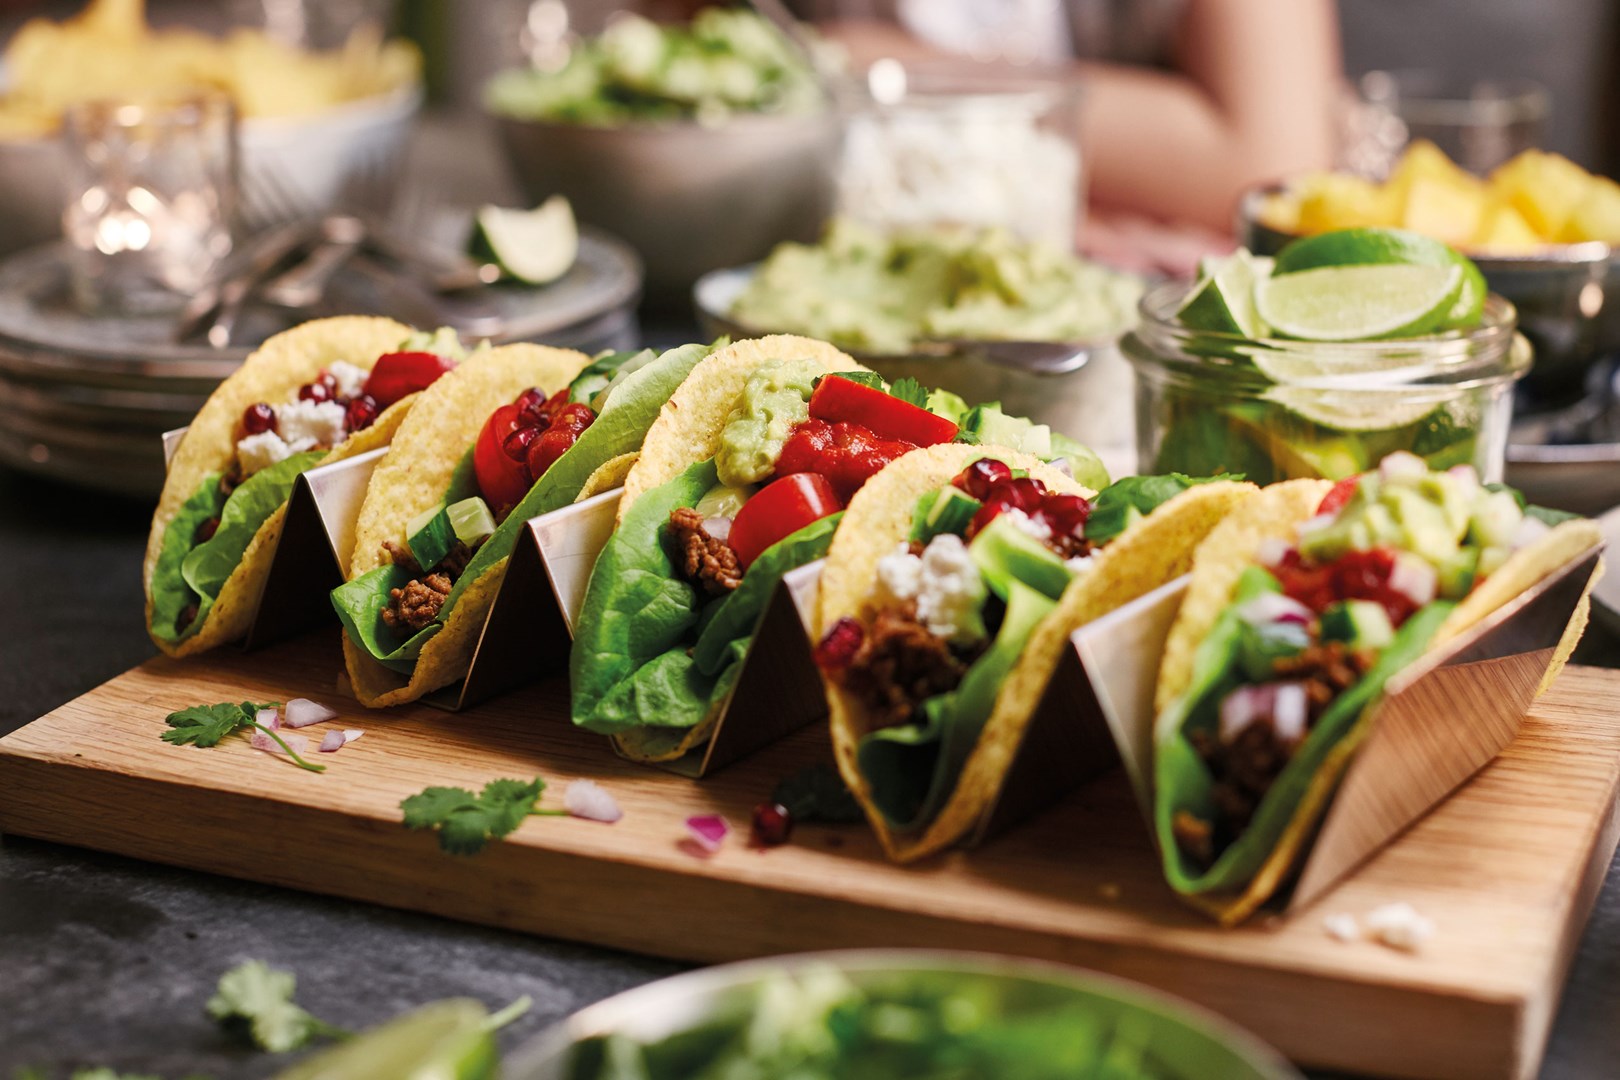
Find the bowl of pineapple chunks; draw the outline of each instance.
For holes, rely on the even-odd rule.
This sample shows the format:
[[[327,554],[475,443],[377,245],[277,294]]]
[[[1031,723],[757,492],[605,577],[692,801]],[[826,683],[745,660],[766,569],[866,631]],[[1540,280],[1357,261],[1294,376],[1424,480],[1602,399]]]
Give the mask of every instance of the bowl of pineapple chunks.
[[[1405,228],[1442,240],[1472,257],[1494,291],[1517,306],[1521,328],[1535,347],[1536,364],[1524,388],[1549,403],[1580,395],[1593,362],[1620,350],[1620,182],[1592,174],[1560,155],[1528,149],[1482,178],[1465,171],[1429,141],[1410,143],[1386,180],[1376,181],[1348,173],[1315,173],[1247,193],[1239,207],[1239,234],[1255,254],[1271,254],[1299,235],[1366,226]]]

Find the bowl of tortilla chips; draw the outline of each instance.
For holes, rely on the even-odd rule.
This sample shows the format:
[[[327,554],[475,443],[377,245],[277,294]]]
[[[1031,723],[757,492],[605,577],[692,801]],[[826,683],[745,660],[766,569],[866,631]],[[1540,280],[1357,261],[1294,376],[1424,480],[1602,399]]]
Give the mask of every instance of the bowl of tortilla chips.
[[[288,46],[256,30],[239,29],[221,38],[182,28],[154,30],[146,22],[143,0],[93,0],[78,16],[60,23],[37,17],[23,25],[8,45],[0,65],[0,254],[59,236],[67,152],[57,137],[63,112],[74,105],[97,100],[149,100],[200,89],[218,90],[234,101],[239,117],[241,223],[251,230],[281,221],[320,213],[350,197],[374,206],[391,195],[413,119],[421,104],[421,57],[410,43],[386,40],[362,27],[339,50],[309,51]]]

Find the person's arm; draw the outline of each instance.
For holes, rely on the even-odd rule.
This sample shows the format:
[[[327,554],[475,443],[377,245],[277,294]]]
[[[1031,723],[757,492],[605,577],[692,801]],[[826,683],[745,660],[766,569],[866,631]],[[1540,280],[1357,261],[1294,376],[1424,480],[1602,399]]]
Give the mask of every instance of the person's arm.
[[[1132,211],[1229,230],[1238,193],[1252,184],[1332,164],[1342,71],[1334,0],[1187,0],[1174,52],[1178,71],[1162,72],[1102,63],[1081,65],[1086,76],[1085,131],[1091,200],[1104,208]]]

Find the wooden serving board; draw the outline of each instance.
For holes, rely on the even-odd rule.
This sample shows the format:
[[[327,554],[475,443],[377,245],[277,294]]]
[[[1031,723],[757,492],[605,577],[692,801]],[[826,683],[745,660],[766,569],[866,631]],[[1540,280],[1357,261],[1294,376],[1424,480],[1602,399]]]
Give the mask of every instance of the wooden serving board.
[[[1055,959],[1130,977],[1197,1001],[1242,1023],[1302,1063],[1369,1074],[1466,1078],[1531,1076],[1538,1065],[1572,952],[1616,843],[1616,792],[1620,777],[1620,673],[1572,667],[1534,710],[1518,740],[1480,775],[1317,905],[1286,921],[1221,932],[1175,901],[1163,883],[1142,821],[1121,773],[1089,785],[1049,812],[972,853],[958,852],[906,870],[885,863],[864,825],[801,825],[789,846],[759,852],[746,846],[748,812],[783,777],[830,754],[823,729],[815,725],[701,782],[617,760],[603,740],[566,724],[566,683],[551,680],[456,715],[421,706],[368,714],[352,704],[339,724],[364,728],[366,737],[331,756],[324,776],[298,770],[235,739],[211,751],[160,742],[165,714],[192,704],[305,696],[337,705],[338,641],[326,632],[248,655],[226,651],[191,662],[154,658],[0,741],[0,829],[207,871],[510,928],[702,962],[831,947],[912,946],[978,949]],[[540,816],[472,859],[442,854],[433,836],[400,826],[399,800],[433,783],[476,788],[491,778],[539,776],[551,784],[542,805],[558,805],[567,780],[590,776],[608,787],[626,811],[618,825]],[[1417,956],[1328,937],[1321,916],[1406,900],[1437,923],[1438,933]],[[735,831],[719,854],[702,859],[683,847],[685,817],[724,813]]]

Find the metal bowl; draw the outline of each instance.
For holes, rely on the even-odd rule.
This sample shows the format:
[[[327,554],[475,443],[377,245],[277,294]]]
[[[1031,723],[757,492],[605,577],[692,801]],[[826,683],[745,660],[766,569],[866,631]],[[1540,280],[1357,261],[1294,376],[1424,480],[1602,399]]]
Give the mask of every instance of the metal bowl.
[[[374,208],[387,202],[397,185],[412,123],[422,103],[422,89],[414,84],[388,94],[340,105],[310,117],[246,119],[239,129],[242,224],[251,232],[279,222],[317,215],[346,201]],[[60,237],[67,161],[65,147],[54,137],[0,140],[0,255]]]
[[[569,199],[579,220],[613,231],[633,245],[646,263],[648,291],[664,299],[679,299],[700,275],[712,269],[760,259],[780,240],[812,240],[834,205],[834,178],[842,137],[842,121],[833,110],[809,114],[739,115],[714,128],[694,123],[645,124],[606,128],[496,117],[500,137],[516,179],[532,202],[560,192]]]
[[[1149,1062],[1166,1075],[1177,1078],[1219,1077],[1223,1080],[1297,1080],[1301,1076],[1275,1051],[1236,1026],[1193,1005],[1124,980],[1049,963],[983,954],[912,950],[872,950],[811,953],[727,965],[683,974],[632,990],[592,1005],[544,1032],[514,1055],[502,1073],[510,1080],[575,1080],[575,1052],[588,1042],[614,1033],[648,1043],[704,1026],[750,1015],[766,980],[832,968],[863,990],[893,984],[895,980],[947,983],[954,987],[987,982],[1017,1006],[1043,1010],[1072,1004],[1095,1010],[1100,1019],[1144,1033]]]
[[[914,353],[900,355],[874,354],[847,348],[847,352],[891,381],[909,376],[928,387],[949,390],[970,403],[999,401],[1006,412],[1033,420],[1087,444],[1103,456],[1112,473],[1120,463],[1115,451],[1127,454],[1134,443],[1133,401],[1134,385],[1130,367],[1118,351],[1116,338],[1085,342],[921,342]],[[780,327],[754,327],[734,319],[729,312],[757,268],[751,265],[713,271],[703,276],[693,288],[693,300],[702,329],[711,336],[756,337],[781,331]]]
[[[1580,396],[1589,367],[1597,360],[1620,349],[1620,249],[1596,242],[1562,245],[1540,253],[1518,256],[1471,255],[1493,291],[1512,301],[1519,311],[1519,327],[1535,348],[1535,366],[1523,384],[1530,393],[1543,399],[1564,400]],[[1269,227],[1258,219],[1265,198],[1283,192],[1287,185],[1275,184],[1249,191],[1240,202],[1237,223],[1240,240],[1256,254],[1273,255],[1296,236]]]

